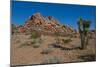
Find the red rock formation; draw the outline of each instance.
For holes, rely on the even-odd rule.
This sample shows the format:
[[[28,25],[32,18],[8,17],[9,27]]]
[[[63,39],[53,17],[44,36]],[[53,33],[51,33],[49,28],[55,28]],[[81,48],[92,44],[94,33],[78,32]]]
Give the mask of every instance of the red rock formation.
[[[28,29],[28,30],[32,31],[32,28],[34,31],[34,29],[38,31],[40,31],[40,29],[43,31],[47,31],[47,32],[51,31],[53,33],[57,32],[60,33],[64,33],[64,34],[73,32],[74,31],[73,28],[72,28],[68,26],[62,27],[62,24],[58,23],[60,22],[58,21],[54,18],[52,16],[44,17],[39,13],[36,13],[34,14],[30,17],[29,18],[23,26],[24,27],[20,27],[19,30],[20,32],[24,32],[24,29]]]
[[[19,33],[24,33],[26,29],[23,27],[19,27],[18,30]]]

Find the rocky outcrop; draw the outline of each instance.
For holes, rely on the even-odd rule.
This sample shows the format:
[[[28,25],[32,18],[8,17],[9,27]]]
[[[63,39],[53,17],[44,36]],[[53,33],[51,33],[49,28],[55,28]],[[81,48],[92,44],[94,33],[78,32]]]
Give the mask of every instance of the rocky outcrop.
[[[74,29],[71,27],[63,25],[56,19],[52,16],[49,16],[45,17],[40,14],[40,13],[36,13],[34,14],[28,18],[28,19],[23,26],[24,27],[19,27],[20,29],[19,30],[23,32],[24,28],[25,29],[29,31],[33,31],[33,30],[45,32],[51,33],[49,32],[54,33],[56,32],[57,33],[65,34],[74,32]]]

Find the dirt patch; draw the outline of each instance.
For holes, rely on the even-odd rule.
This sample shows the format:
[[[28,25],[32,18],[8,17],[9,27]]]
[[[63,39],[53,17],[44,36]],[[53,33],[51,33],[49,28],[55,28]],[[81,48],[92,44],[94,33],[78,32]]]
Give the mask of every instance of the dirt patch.
[[[30,35],[27,35],[21,34],[19,35],[14,35],[12,36],[11,47],[11,65],[20,65],[35,64],[45,64],[46,62],[49,63],[57,63],[72,62],[87,61],[95,61],[96,45],[95,39],[90,39],[89,43],[86,49],[82,50],[78,49],[78,46],[79,48],[81,44],[80,43],[80,39],[78,38],[72,38],[72,41],[69,43],[64,44],[66,45],[61,44],[57,44],[55,40],[56,38],[56,36],[42,36],[40,37],[42,41],[43,42],[39,43],[38,42],[39,46],[38,48],[35,48],[27,44],[27,42],[28,42],[32,41],[30,37]],[[60,40],[63,38],[63,39],[68,37],[60,37],[59,36]],[[23,44],[24,43],[27,45],[23,45],[23,46],[19,48],[19,46]],[[45,52],[43,53],[40,52]]]

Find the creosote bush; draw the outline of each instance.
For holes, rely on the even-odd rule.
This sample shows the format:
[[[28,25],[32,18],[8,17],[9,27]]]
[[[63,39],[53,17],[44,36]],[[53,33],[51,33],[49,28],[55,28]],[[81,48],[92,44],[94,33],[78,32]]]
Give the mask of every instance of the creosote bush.
[[[40,47],[41,43],[41,39],[37,38],[39,39],[33,39],[32,44],[31,42],[32,46],[32,47],[36,48]]]
[[[32,45],[35,49],[36,48],[40,47],[40,43],[36,43]]]
[[[39,38],[40,36],[37,32],[33,32],[31,33],[32,43],[32,47],[36,48],[40,47],[41,43],[41,39]]]
[[[39,34],[35,32],[32,32],[31,36],[34,40],[35,39],[39,37]]]
[[[68,43],[72,41],[71,39],[62,39],[63,43]]]

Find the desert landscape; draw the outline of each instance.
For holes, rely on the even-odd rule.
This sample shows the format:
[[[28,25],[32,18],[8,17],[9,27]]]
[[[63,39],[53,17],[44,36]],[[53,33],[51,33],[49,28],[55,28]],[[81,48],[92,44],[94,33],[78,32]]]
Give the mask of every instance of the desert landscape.
[[[45,16],[39,12],[37,12],[30,16],[23,25],[18,25],[12,24],[11,27],[11,64],[12,66],[23,65],[29,65],[34,64],[32,65],[43,64],[48,64],[59,63],[82,62],[95,61],[96,59],[96,30],[94,29],[91,30],[89,29],[90,23],[88,23],[89,21],[83,19],[85,18],[80,18],[76,23],[78,27],[77,30],[75,29],[71,26],[67,24],[66,25],[62,24],[59,20],[52,16]],[[82,25],[83,22],[83,27],[81,27]],[[81,29],[82,28],[84,29]]]

